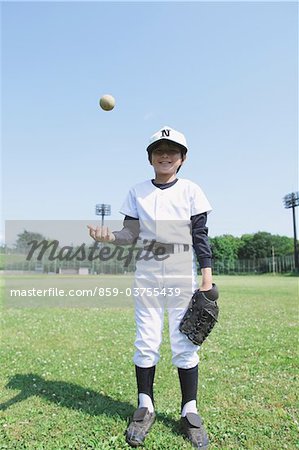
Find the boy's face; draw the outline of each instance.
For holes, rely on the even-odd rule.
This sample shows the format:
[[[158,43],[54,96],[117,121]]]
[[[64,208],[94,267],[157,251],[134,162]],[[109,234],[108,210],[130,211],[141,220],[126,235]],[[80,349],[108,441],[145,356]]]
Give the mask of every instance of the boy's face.
[[[182,157],[181,149],[173,143],[169,142],[161,142],[151,153],[151,163],[154,169],[157,174],[175,174],[184,161],[185,157],[186,156]]]

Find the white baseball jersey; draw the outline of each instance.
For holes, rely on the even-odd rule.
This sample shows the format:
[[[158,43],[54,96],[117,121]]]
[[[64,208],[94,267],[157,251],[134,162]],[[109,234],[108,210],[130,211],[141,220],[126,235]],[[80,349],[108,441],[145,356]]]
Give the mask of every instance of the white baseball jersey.
[[[205,195],[199,186],[191,181],[186,179],[178,179],[174,185],[168,188],[163,190],[157,187],[149,180],[138,184],[131,188],[120,210],[122,214],[139,219],[140,225],[140,232],[139,239],[144,240],[155,240],[159,242],[165,243],[188,244],[192,245],[192,237],[190,231],[190,217],[205,212],[209,213],[212,209],[210,204]]]

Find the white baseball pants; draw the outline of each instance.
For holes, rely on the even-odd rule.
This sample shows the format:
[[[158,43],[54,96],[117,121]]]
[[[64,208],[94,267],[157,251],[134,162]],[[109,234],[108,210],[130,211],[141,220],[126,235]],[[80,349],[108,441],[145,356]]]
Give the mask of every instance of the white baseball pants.
[[[172,363],[179,368],[188,369],[197,365],[199,360],[197,352],[199,347],[195,345],[183,334],[179,330],[180,321],[184,314],[194,291],[197,287],[197,276],[193,251],[190,245],[190,251],[171,254],[162,262],[154,258],[148,261],[144,260],[137,261],[133,290],[135,301],[136,338],[135,343],[136,350],[133,360],[136,365],[143,368],[155,366],[160,358],[159,348],[161,344],[165,310],[167,309],[169,322],[169,332],[172,355]],[[147,290],[144,296],[145,287]]]

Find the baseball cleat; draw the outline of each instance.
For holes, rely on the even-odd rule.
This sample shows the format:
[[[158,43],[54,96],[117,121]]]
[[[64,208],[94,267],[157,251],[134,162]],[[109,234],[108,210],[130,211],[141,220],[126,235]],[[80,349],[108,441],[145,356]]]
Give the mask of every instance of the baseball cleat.
[[[203,425],[203,421],[199,415],[194,413],[187,413],[185,417],[181,417],[181,421],[180,422],[182,431],[184,434],[196,449],[207,450],[209,442],[208,438],[207,433]]]
[[[137,409],[134,413],[132,420],[127,429],[126,434],[126,441],[129,445],[133,447],[137,447],[143,445],[145,438],[149,431],[155,420],[155,412],[150,413],[147,407],[142,407]]]

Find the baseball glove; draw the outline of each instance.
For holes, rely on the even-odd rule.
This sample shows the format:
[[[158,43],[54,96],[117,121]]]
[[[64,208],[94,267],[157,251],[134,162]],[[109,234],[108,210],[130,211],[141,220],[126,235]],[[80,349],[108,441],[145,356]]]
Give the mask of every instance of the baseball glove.
[[[219,310],[217,302],[219,295],[217,286],[213,283],[212,288],[207,291],[201,291],[198,289],[194,292],[186,312],[180,323],[179,330],[183,333],[196,345],[201,345],[213,328],[218,318]]]

